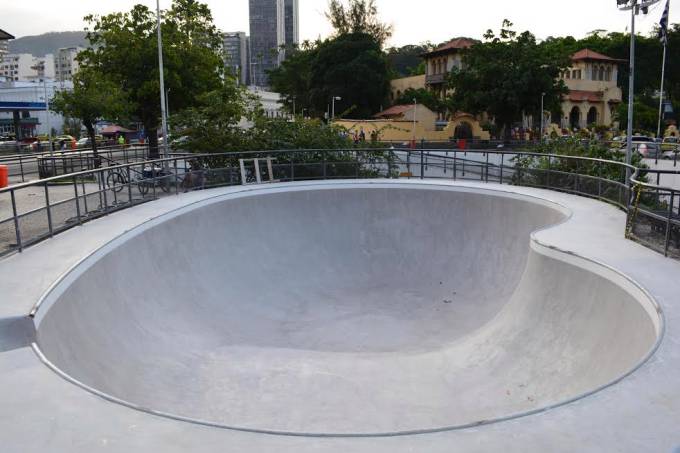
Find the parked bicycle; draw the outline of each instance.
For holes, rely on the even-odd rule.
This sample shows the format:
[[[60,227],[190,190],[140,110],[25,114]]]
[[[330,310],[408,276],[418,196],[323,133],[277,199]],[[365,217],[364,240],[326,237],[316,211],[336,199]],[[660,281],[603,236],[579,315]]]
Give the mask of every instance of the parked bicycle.
[[[151,190],[155,188],[159,188],[166,193],[170,192],[171,181],[174,176],[172,173],[164,168],[154,164],[155,165],[145,165],[141,171],[129,169],[131,173],[130,178],[127,173],[117,169],[113,169],[107,172],[106,179],[106,186],[111,190],[118,193],[130,184],[135,183],[140,194],[145,196]]]

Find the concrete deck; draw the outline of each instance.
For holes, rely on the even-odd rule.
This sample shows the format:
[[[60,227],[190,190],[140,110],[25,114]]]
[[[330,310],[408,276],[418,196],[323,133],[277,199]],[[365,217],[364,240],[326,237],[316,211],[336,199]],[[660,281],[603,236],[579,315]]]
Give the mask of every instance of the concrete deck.
[[[357,183],[324,182],[213,190],[160,200],[79,227],[0,262],[0,402],[0,429],[4,451],[390,451],[671,451],[680,444],[680,393],[675,379],[680,368],[677,328],[680,265],[623,238],[624,213],[595,201],[547,191],[498,185],[433,181],[364,181]],[[44,365],[30,348],[32,324],[24,319],[57,280],[84,258],[102,248],[45,297],[36,317],[40,350],[63,371],[94,389],[143,408],[245,429],[319,435],[312,437],[272,435],[217,428],[169,419],[116,404],[69,382]],[[191,264],[213,280],[176,279],[170,294],[159,292],[170,284],[158,263]],[[247,203],[230,205],[229,219],[209,215],[225,197],[242,197],[244,191],[251,195],[271,190],[279,195],[258,198],[258,209]],[[206,227],[221,227],[228,220],[234,229],[216,251],[205,247]],[[315,286],[283,291],[281,299],[264,298],[292,274],[305,276]],[[140,269],[153,269],[150,286],[134,304],[121,281],[144,282]],[[379,216],[347,224],[347,214],[362,206],[367,192],[378,194],[370,204]],[[531,415],[486,425],[426,434],[385,437],[380,434],[447,429],[537,411]],[[242,264],[236,279],[200,257],[224,251],[228,265]],[[209,281],[225,283],[239,297],[219,300],[210,290]],[[248,250],[264,260],[250,261],[233,248],[246,236],[257,238]],[[215,354],[201,367],[180,368],[208,346]],[[308,203],[324,189],[329,194],[345,193],[333,203]],[[389,223],[426,209],[433,217],[411,216],[412,225]],[[172,251],[152,233],[168,227]],[[349,240],[368,228],[369,233],[357,248]],[[304,195],[305,203],[291,203],[290,188]],[[263,270],[271,277],[264,283],[247,277]],[[297,301],[298,316],[291,318],[284,308]],[[327,254],[344,249],[348,252],[337,263]],[[665,327],[667,331],[654,355],[645,362]],[[389,240],[374,242],[377,233],[396,232]],[[283,217],[277,206],[293,207],[294,216]],[[385,283],[372,292],[368,274]],[[227,300],[233,311],[218,314],[215,309]],[[321,297],[335,303],[315,311]],[[348,193],[359,194],[345,207],[341,202]],[[289,330],[276,331],[275,324],[293,322]],[[235,388],[226,384],[256,382],[260,385]],[[280,259],[285,250],[304,260]],[[103,278],[114,270],[121,275],[120,281]],[[311,327],[320,319],[329,319],[322,329]],[[250,298],[267,309],[253,311]],[[174,221],[153,220],[168,212]],[[300,230],[312,218],[317,228]],[[111,285],[95,299],[92,291]],[[325,257],[328,271],[313,257]],[[363,377],[362,385],[341,385]],[[390,194],[423,194],[392,199]],[[120,257],[139,260],[122,266]],[[340,224],[332,236],[319,235]],[[368,299],[376,308],[362,312]],[[187,233],[198,230],[202,233],[187,239]],[[287,272],[272,274],[282,264]],[[314,240],[315,248],[299,247]],[[143,311],[155,302],[155,312]],[[318,370],[330,372],[320,380]],[[197,291],[202,297],[186,300]],[[138,226],[131,236],[120,236]],[[314,212],[299,209],[315,205]],[[479,239],[496,238],[485,245]]]

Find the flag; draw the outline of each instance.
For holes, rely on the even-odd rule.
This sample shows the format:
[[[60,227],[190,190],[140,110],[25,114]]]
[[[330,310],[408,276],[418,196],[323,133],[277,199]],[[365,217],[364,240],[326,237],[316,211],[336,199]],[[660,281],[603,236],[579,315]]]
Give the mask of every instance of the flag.
[[[663,13],[660,23],[659,39],[664,46],[667,45],[668,35],[669,8],[670,0],[667,0],[666,6]]]

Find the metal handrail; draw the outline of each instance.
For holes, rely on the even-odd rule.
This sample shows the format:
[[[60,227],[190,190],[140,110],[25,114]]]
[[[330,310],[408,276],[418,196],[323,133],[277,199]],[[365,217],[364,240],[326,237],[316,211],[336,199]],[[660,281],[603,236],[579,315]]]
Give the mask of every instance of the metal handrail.
[[[640,169],[622,162],[599,158],[507,150],[463,150],[457,149],[419,150],[390,147],[386,148],[310,149],[298,150],[271,150],[194,154],[174,154],[170,157],[94,168],[14,185],[0,190],[0,196],[10,194],[13,216],[0,220],[0,226],[13,222],[19,252],[27,245],[22,242],[21,220],[40,211],[46,211],[49,234],[42,235],[48,237],[95,217],[157,198],[157,181],[162,182],[161,188],[179,193],[179,182],[209,173],[234,171],[233,160],[263,155],[272,156],[286,155],[290,162],[275,164],[275,171],[290,171],[285,180],[338,178],[326,171],[333,166],[351,165],[353,175],[340,176],[344,178],[360,178],[360,167],[373,168],[372,176],[397,177],[393,170],[420,168],[420,178],[442,177],[433,175],[432,168],[454,179],[475,179],[487,182],[514,183],[562,191],[595,198],[615,204],[628,213],[629,220],[639,213],[657,224],[665,219],[665,240],[663,251],[667,254],[678,223],[675,217],[675,201],[680,201],[680,190],[643,181],[642,174],[680,174],[678,171]],[[630,209],[635,190],[644,189],[671,197],[666,218],[657,211],[645,210],[636,205],[634,210]],[[17,208],[16,191],[38,187],[44,190],[45,206],[19,213]],[[52,209],[75,201],[77,214],[70,222],[60,225],[53,222]],[[73,187],[73,197],[50,203],[52,187],[65,187]],[[509,165],[516,158],[536,158],[547,164],[547,168],[518,167],[517,161]],[[215,168],[202,166],[194,168],[189,165],[189,161],[204,162],[217,159],[233,163],[227,166]],[[321,154],[319,162],[296,161],[296,156],[315,154]],[[222,179],[210,186],[237,184],[240,177],[230,173],[229,181]],[[575,168],[564,170],[551,166],[558,162],[573,162]],[[608,174],[622,174],[617,178],[609,178],[601,174],[603,166],[614,166],[607,169]],[[113,174],[121,182],[114,188],[106,184]],[[132,189],[136,184],[139,191],[146,190],[140,198],[135,198]],[[591,165],[591,174],[578,173],[587,163]],[[588,192],[587,184],[595,184],[599,187],[596,193]],[[628,184],[625,180],[625,169],[631,169],[632,176]],[[97,199],[98,209],[88,209],[93,197]],[[596,164],[599,175],[592,174],[592,164]],[[333,155],[349,157],[349,160],[333,159]],[[307,172],[305,177],[298,175],[300,167]],[[148,165],[152,168],[150,177],[144,170]],[[489,156],[496,156],[500,163],[492,161]],[[574,177],[567,180],[568,186],[564,184],[564,176]],[[168,171],[157,172],[155,168],[164,168]],[[473,160],[469,155],[483,159]],[[81,202],[84,209],[85,214],[81,213]]]

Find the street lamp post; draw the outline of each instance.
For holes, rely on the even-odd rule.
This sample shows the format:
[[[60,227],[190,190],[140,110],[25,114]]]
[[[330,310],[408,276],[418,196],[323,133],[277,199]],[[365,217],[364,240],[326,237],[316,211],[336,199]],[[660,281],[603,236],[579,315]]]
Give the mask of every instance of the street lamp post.
[[[413,99],[414,105],[413,128],[413,143],[412,147],[415,148],[416,144],[417,134],[417,99],[415,98]]]
[[[628,111],[627,134],[626,159],[626,184],[630,184],[631,172],[629,167],[632,161],[632,143],[633,127],[634,105],[635,60],[635,17],[642,9],[645,14],[648,7],[660,1],[661,0],[616,0],[619,6],[624,5],[619,9],[626,11],[630,9],[631,13],[631,27],[629,80]]]
[[[47,88],[47,84],[45,79],[43,79],[44,91],[46,110],[45,109],[46,116],[46,120],[48,131],[48,144],[51,156],[55,155],[52,145],[52,132],[50,114],[49,100]]]
[[[167,121],[167,114],[166,109],[164,73],[162,38],[161,24],[160,5],[160,0],[157,0],[157,27],[158,49],[159,62],[160,84],[161,117],[162,125],[162,132],[164,140],[163,146],[164,150],[164,157],[168,159],[169,155]]]
[[[545,116],[544,103],[545,92],[544,92],[542,93],[541,94],[541,106],[540,133],[540,141],[543,142],[544,132],[544,120]]]
[[[339,101],[343,99],[339,96],[333,96],[332,101],[332,110],[331,119],[332,121],[335,117],[335,102],[336,100]]]

